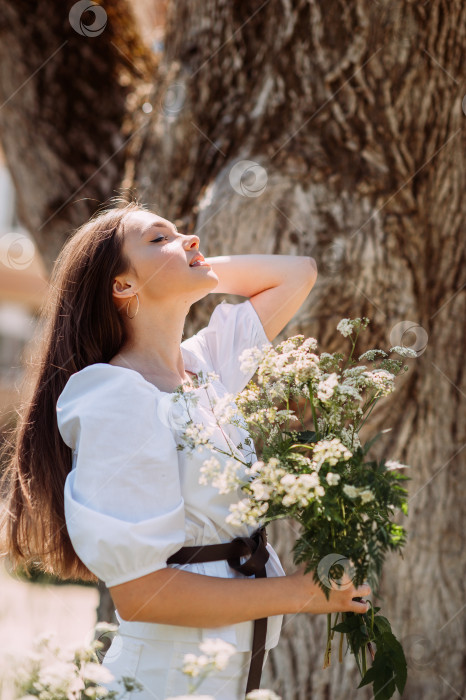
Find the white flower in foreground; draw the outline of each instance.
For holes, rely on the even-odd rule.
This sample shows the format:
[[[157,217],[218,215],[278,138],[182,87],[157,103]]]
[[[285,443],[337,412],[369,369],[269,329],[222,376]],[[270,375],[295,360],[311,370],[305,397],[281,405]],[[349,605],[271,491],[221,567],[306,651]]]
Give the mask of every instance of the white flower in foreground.
[[[216,399],[212,411],[215,417],[220,424],[229,424],[233,418],[237,417],[237,409],[233,400],[235,395],[228,393],[220,398]]]
[[[264,484],[260,479],[256,479],[249,485],[252,491],[254,496],[257,500],[268,500],[273,492],[273,486]]]
[[[380,394],[382,396],[388,395],[395,390],[394,379],[395,381],[395,375],[383,369],[378,369],[376,370],[363,372],[369,385],[377,390]]]
[[[374,496],[373,492],[369,489],[364,489],[366,490],[362,490],[358,493],[363,503],[369,502],[373,500],[374,500]]]
[[[281,700],[281,696],[278,696],[274,691],[267,689],[257,689],[249,692],[246,696],[246,700]]]
[[[357,488],[351,485],[347,484],[343,486],[343,490],[345,494],[346,494],[351,498],[356,498],[359,494],[359,492]]]
[[[39,674],[38,683],[43,687],[51,686],[57,688],[64,683],[69,683],[76,678],[76,667],[73,663],[56,660],[40,670]]]
[[[373,492],[369,489],[362,487],[358,488],[351,485],[343,485],[343,491],[351,498],[355,498],[360,497],[363,504],[364,503],[369,502],[375,499]]]
[[[234,526],[240,526],[245,523],[254,527],[258,527],[260,524],[259,520],[264,513],[268,510],[269,505],[268,501],[262,504],[255,504],[250,498],[245,498],[238,502],[229,506],[230,514],[225,518],[226,522]]]
[[[243,350],[239,357],[240,366],[240,370],[244,375],[250,374],[255,372],[257,368],[264,356],[264,352],[261,348],[253,347]]]
[[[81,665],[80,671],[80,675],[86,680],[91,681],[95,683],[105,683],[111,681],[114,677],[108,668],[98,663],[87,662]]]
[[[380,355],[384,357],[387,357],[387,353],[382,350],[378,349],[372,349],[365,352],[359,356],[358,360],[361,361],[365,360],[370,361],[374,361],[377,355]]]
[[[408,465],[401,463],[397,460],[388,460],[385,462],[385,466],[387,470],[391,470],[403,468],[409,468],[409,465]]]
[[[415,358],[418,356],[416,350],[415,352],[412,348],[408,348],[403,346],[395,346],[391,348],[390,347],[390,352],[395,352],[401,356],[404,357],[411,358]]]
[[[208,657],[204,655],[198,656],[194,654],[189,653],[184,655],[183,660],[182,672],[186,675],[193,677],[198,677],[205,668],[209,662]]]
[[[327,401],[333,396],[335,388],[338,384],[338,377],[337,373],[332,373],[325,379],[319,382],[317,389],[317,397],[322,401]]]
[[[219,490],[219,494],[226,494],[237,490],[239,481],[238,472],[242,467],[241,462],[229,457],[223,465],[216,457],[212,457],[204,461],[200,469],[200,475],[198,480],[199,484],[206,485],[211,485]]]
[[[236,653],[236,648],[231,644],[219,638],[207,638],[201,643],[199,645],[200,650],[209,658],[217,670],[223,670],[227,665],[231,656]]]
[[[332,486],[332,485],[336,485],[339,483],[341,476],[337,473],[328,472],[326,476],[327,483]]]
[[[319,470],[321,465],[325,462],[329,463],[331,466],[335,466],[339,461],[348,461],[352,456],[352,452],[337,438],[330,439],[332,440],[324,439],[319,441],[314,445],[313,452],[313,463],[316,469]]]
[[[353,324],[350,319],[341,319],[337,326],[337,330],[345,337],[346,337],[352,334],[353,330]]]

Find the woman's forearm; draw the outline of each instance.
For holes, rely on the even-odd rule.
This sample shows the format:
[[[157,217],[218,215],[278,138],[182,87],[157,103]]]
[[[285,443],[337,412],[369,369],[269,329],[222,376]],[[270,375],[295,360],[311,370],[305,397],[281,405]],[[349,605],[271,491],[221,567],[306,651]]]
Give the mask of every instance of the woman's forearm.
[[[111,587],[110,592],[121,617],[126,620],[195,627],[220,627],[248,620],[280,614],[298,612],[300,606],[291,584],[291,578],[286,576],[254,579],[221,578],[175,569],[169,567],[117,586]]]
[[[308,275],[309,265],[309,257],[305,256],[261,254],[246,254],[242,255],[215,256],[206,258],[219,280],[219,285],[211,292],[218,293],[236,294],[247,297],[251,297],[267,289],[278,286],[291,279],[297,274],[303,273]]]
[[[353,600],[354,596],[370,596],[371,590],[367,583],[356,588],[347,576],[341,587],[332,585],[328,599],[318,583],[314,581],[312,572],[304,573],[304,563],[293,574],[267,578],[220,578],[168,567],[119,585],[110,587],[110,593],[121,617],[125,620],[193,627],[208,628],[220,627],[279,614],[295,614],[303,612],[318,614],[341,611],[367,612],[368,603]]]

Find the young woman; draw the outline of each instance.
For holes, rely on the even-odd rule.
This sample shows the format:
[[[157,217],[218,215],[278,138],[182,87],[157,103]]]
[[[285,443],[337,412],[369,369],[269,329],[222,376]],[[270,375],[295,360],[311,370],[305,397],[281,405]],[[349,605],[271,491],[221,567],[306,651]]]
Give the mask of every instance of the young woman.
[[[226,521],[230,503],[238,501],[241,494],[221,494],[215,487],[199,484],[199,468],[209,455],[180,449],[180,424],[172,410],[174,390],[191,391],[199,398],[193,410],[196,421],[208,425],[214,419],[205,402],[205,392],[190,383],[201,372],[215,372],[220,378],[211,385],[217,396],[241,391],[252,376],[241,373],[238,358],[243,349],[271,343],[300,307],[314,285],[317,273],[313,258],[283,255],[243,255],[212,257],[203,263],[198,236],[180,234],[172,223],[135,202],[98,212],[67,241],[54,265],[49,298],[41,311],[42,334],[37,346],[37,357],[27,378],[30,397],[24,402],[13,437],[3,488],[7,499],[1,522],[3,552],[14,567],[33,558],[46,570],[67,579],[104,581],[111,593],[120,627],[103,661],[116,678],[107,688],[121,691],[117,678],[134,676],[145,688],[125,696],[129,700],[149,700],[187,693],[187,682],[180,670],[185,653],[198,653],[199,641],[216,636],[235,645],[237,652],[225,669],[217,671],[202,684],[201,692],[223,700],[243,698],[253,658],[254,621],[268,619],[262,662],[278,642],[283,614],[349,611],[364,613],[369,605],[351,598],[370,594],[369,585],[331,590],[329,601],[303,567],[287,576],[271,544],[261,541],[266,552],[265,577],[243,573],[223,559],[166,563],[184,547],[221,545],[241,536],[249,543],[257,533],[251,526],[231,526]],[[248,298],[240,304],[217,304],[206,327],[182,342],[184,321],[192,304],[212,292],[237,294]],[[212,440],[224,449],[227,442],[234,450],[248,434],[244,429],[231,425],[213,433]],[[250,449],[248,459],[251,464],[257,456]]]

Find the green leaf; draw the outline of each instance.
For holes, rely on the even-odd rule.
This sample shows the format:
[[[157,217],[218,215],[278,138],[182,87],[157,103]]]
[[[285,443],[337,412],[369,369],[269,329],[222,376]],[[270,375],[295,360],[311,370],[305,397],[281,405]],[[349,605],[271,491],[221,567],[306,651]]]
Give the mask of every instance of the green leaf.
[[[317,434],[315,431],[305,430],[307,431],[302,431],[298,432],[298,441],[305,444],[311,444],[317,442]]]
[[[363,455],[366,455],[371,446],[377,441],[384,432],[387,432],[388,428],[384,430],[379,432],[364,445],[363,450]]]
[[[377,676],[377,669],[374,663],[367,671],[363,677],[360,683],[357,687],[358,689],[372,682],[374,682]]]
[[[391,634],[392,632],[390,624],[388,620],[384,617],[378,614],[374,619],[374,626],[379,634],[383,636],[387,633]]]

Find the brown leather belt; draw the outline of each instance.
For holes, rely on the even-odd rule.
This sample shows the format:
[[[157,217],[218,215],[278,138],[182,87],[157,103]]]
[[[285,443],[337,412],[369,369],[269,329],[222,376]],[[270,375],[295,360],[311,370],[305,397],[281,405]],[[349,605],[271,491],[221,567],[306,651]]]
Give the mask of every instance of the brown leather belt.
[[[166,560],[167,564],[176,563],[181,564],[206,562],[226,559],[229,565],[235,570],[248,576],[253,575],[257,578],[267,577],[265,565],[270,555],[266,548],[267,540],[266,527],[262,526],[254,531],[250,537],[236,537],[230,542],[218,544],[195,546],[184,546]],[[265,652],[265,646],[267,627],[267,617],[254,620],[252,654],[247,683],[246,694],[252,690],[259,689]],[[250,555],[249,559],[240,565],[240,557]]]

